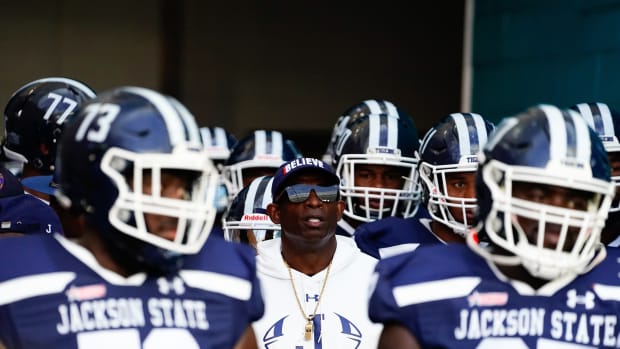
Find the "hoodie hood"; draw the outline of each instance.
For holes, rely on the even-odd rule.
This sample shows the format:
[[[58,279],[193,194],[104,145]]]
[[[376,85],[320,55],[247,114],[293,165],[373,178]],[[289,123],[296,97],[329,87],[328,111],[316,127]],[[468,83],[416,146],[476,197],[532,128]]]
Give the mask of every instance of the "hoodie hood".
[[[277,238],[260,242],[257,246],[258,254],[256,258],[258,272],[274,278],[289,280],[289,275],[281,253],[281,238]],[[337,245],[332,264],[331,275],[334,275],[346,267],[357,257],[359,257],[359,250],[355,244],[354,239],[336,235]],[[320,273],[315,274],[319,275]]]

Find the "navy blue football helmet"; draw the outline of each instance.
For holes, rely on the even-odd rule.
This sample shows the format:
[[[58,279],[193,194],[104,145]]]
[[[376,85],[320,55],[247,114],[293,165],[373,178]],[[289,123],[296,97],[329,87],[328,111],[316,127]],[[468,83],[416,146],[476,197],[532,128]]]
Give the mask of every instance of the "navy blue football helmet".
[[[273,130],[255,130],[237,142],[234,146],[228,159],[224,164],[222,174],[228,190],[229,198],[232,199],[244,186],[244,182],[248,182],[248,178],[245,172],[252,169],[273,169],[273,173],[277,169],[284,163],[302,156],[300,152],[292,140],[285,139],[281,132]]]
[[[446,177],[453,173],[476,172],[478,165],[478,153],[486,143],[489,135],[494,129],[494,125],[478,114],[470,113],[453,113],[443,119],[427,132],[420,145],[420,161],[418,169],[424,195],[423,200],[431,217],[449,227],[458,235],[466,236],[473,224],[472,219],[468,219],[468,215],[472,216],[477,206],[476,197],[462,197],[452,196],[448,193]],[[456,219],[451,212],[450,208],[460,210],[462,220]]]
[[[231,150],[237,141],[235,136],[221,127],[201,127],[200,129],[203,145],[209,157],[221,174],[224,162],[229,158]],[[226,209],[229,203],[229,199],[228,190],[222,177],[220,177],[214,202],[219,215],[222,214]]]
[[[90,87],[79,81],[61,77],[50,77],[36,80],[28,83],[20,88],[12,95],[7,104],[4,111],[5,131],[5,138],[3,144],[4,155],[9,159],[29,164],[40,171],[42,175],[49,175],[53,173],[57,144],[65,122],[70,117],[76,113],[81,104],[95,97],[95,93]]]
[[[328,163],[335,167],[335,148],[338,144],[338,140],[342,140],[342,135],[347,129],[347,124],[353,123],[359,118],[363,118],[373,114],[378,114],[397,115],[402,112],[392,103],[386,100],[378,99],[368,99],[349,108],[339,117],[333,128],[329,143],[325,152],[322,158],[323,161]]]
[[[224,215],[222,224],[224,231],[226,240],[249,244],[255,247],[258,242],[280,237],[280,225],[272,222],[266,211],[266,207],[273,201],[271,192],[273,176],[263,176],[255,179],[247,186],[242,189],[235,197]]]
[[[137,87],[121,87],[103,93],[83,106],[77,118],[69,122],[63,133],[57,161],[59,188],[55,194],[62,206],[84,214],[88,224],[98,230],[114,256],[156,270],[172,270],[180,266],[182,254],[193,254],[201,249],[211,230],[215,214],[213,202],[218,173],[202,147],[199,130],[192,115],[179,101],[151,90]],[[171,217],[176,223],[176,233],[172,239],[156,235],[147,224],[147,215]],[[163,180],[168,172],[184,177],[187,188],[174,196],[165,195]]]
[[[389,101],[372,99],[351,107],[340,119],[335,126],[330,145],[332,157],[332,165],[341,179],[340,192],[346,204],[344,215],[359,222],[368,222],[390,216],[411,217],[416,213],[421,197],[421,191],[417,177],[417,168],[418,160],[416,155],[419,145],[417,130],[411,117]],[[355,184],[355,172],[358,165],[375,165],[388,166],[403,169],[405,173],[402,187],[396,189],[360,186]],[[372,207],[370,201],[379,201],[378,207]]]
[[[216,166],[223,164],[229,157],[232,149],[237,141],[236,137],[222,127],[201,127],[200,129],[202,141],[204,146],[207,151],[210,158]]]
[[[480,240],[489,241],[491,249],[486,249],[475,242],[474,234],[469,234],[467,242],[475,251],[498,264],[521,265],[533,276],[544,279],[554,279],[565,274],[586,272],[599,261],[604,252],[600,243],[600,234],[605,222],[613,194],[613,186],[610,181],[610,170],[606,152],[598,136],[577,113],[548,105],[539,105],[513,117],[505,118],[489,139],[481,156],[476,182],[480,221],[483,225],[479,234]],[[587,209],[569,208],[542,203],[538,199],[516,197],[512,187],[517,184],[546,185],[580,191],[587,195]],[[535,236],[528,236],[519,219],[533,220],[537,222]],[[554,247],[545,244],[545,235],[551,227],[558,236]],[[576,237],[574,246],[566,245],[568,231],[574,232]],[[507,251],[511,254],[496,253],[495,247]]]
[[[608,154],[613,153],[620,153],[620,113],[606,104],[602,103],[580,103],[569,108],[574,110],[584,117],[589,126],[598,134]],[[610,212],[620,212],[620,199],[616,198],[611,205]],[[620,190],[620,176],[614,176],[613,173],[611,178],[616,188],[616,192]]]

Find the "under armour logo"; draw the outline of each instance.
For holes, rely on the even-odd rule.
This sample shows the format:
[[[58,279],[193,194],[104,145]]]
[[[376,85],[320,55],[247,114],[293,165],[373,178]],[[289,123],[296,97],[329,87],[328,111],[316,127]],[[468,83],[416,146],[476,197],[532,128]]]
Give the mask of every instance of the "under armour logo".
[[[166,295],[173,291],[175,294],[180,295],[184,294],[185,288],[183,282],[179,277],[175,277],[170,281],[163,277],[157,278],[157,283],[159,288],[159,292]]]
[[[595,304],[595,297],[594,293],[590,291],[586,291],[585,295],[578,295],[575,289],[572,289],[567,292],[567,306],[571,308],[575,308],[579,304],[584,305],[586,309],[590,309],[594,308]]]

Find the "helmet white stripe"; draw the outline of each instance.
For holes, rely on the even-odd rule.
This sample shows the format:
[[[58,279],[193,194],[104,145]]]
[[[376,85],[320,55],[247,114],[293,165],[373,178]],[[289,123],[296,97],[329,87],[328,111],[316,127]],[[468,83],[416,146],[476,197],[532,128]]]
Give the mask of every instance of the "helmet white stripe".
[[[214,144],[213,139],[211,135],[211,130],[207,127],[203,127],[199,129],[201,130],[200,131],[204,147],[205,146],[211,146]]]
[[[573,125],[575,132],[574,138],[575,144],[568,144],[569,139],[566,130],[567,128],[565,124],[568,121],[564,119],[562,111],[555,107],[545,105],[540,107],[545,113],[549,122],[550,142],[550,154],[551,160],[557,160],[565,158],[569,155],[569,150],[568,146],[574,147],[575,155],[576,159],[585,164],[589,164],[589,159],[591,152],[591,148],[590,139],[588,133],[588,127],[584,121],[576,112],[572,111],[567,112]]]
[[[550,147],[549,152],[551,161],[558,160],[566,158],[567,153],[567,139],[565,121],[561,111],[555,107],[547,105],[541,105],[540,108],[544,113],[547,119],[549,125],[550,141]]]
[[[258,130],[254,132],[255,150],[255,155],[262,155],[266,154],[266,150],[267,144],[266,140],[267,136],[265,130]]]
[[[456,129],[458,134],[459,152],[459,157],[463,155],[471,153],[471,149],[468,129],[468,125],[462,113],[454,113],[449,116],[455,121]]]
[[[394,117],[398,118],[400,117],[398,113],[398,111],[395,105],[390,102],[386,101],[385,100],[385,104],[387,109],[387,114]]]
[[[576,154],[577,158],[581,160],[586,164],[590,163],[589,159],[591,155],[591,147],[588,127],[586,123],[583,121],[582,117],[575,112],[569,109],[569,114],[573,121],[575,127],[576,139]]]
[[[271,196],[272,189],[273,177],[271,177],[268,182],[263,196],[263,200],[262,204],[261,204],[263,208],[266,208],[268,204],[270,204],[273,200],[273,198]]]
[[[254,213],[254,207],[256,199],[256,194],[261,181],[253,180],[250,184],[244,204],[244,213],[249,214]]]
[[[598,133],[601,131],[596,129],[596,123],[595,123],[591,108],[586,103],[582,103],[577,105],[578,111],[581,115],[586,121],[588,125]]]
[[[216,127],[212,130],[214,131],[215,145],[224,147],[228,148],[228,142],[226,132],[223,128],[219,127]]]
[[[615,135],[615,133],[613,121],[613,117],[609,108],[607,104],[601,103],[595,103],[597,110],[598,108],[598,113],[593,113],[592,108],[589,104],[585,103],[581,103],[576,105],[578,112],[586,121],[589,126],[600,136],[611,136]]]
[[[398,119],[394,117],[390,114],[387,118],[387,124],[388,128],[387,133],[388,138],[387,141],[387,146],[390,148],[398,148]]]
[[[61,77],[51,77],[47,78],[43,78],[28,83],[24,85],[16,91],[19,91],[28,85],[32,85],[40,83],[51,82],[56,82],[65,83],[69,85],[73,86],[77,88],[88,96],[88,97],[92,98],[97,97],[95,93],[91,88],[80,82],[75,80]]]
[[[424,153],[430,139],[432,139],[433,135],[438,131],[434,127],[430,129],[429,130],[424,137],[420,143],[419,153]]]
[[[493,149],[497,144],[497,143],[503,139],[504,135],[510,131],[513,128],[518,125],[519,121],[516,117],[508,117],[503,119],[496,129],[492,132],[490,137],[484,147],[489,150]]]
[[[364,102],[369,109],[371,115],[375,114],[376,115],[381,114],[382,112],[380,105],[378,104],[376,100],[366,100]]]
[[[280,156],[283,152],[283,137],[281,133],[277,131],[272,131],[271,134],[271,154],[277,155]]]
[[[474,121],[477,132],[478,141],[479,147],[480,151],[482,147],[485,143],[486,145],[488,135],[487,133],[485,121],[483,119],[479,114],[475,114],[473,113],[469,115],[471,115]]]
[[[381,126],[380,117],[378,114],[372,114],[368,116],[368,122],[369,128],[368,126],[369,147],[375,147],[379,146]]]
[[[172,104],[176,107],[179,116],[181,117],[189,142],[196,145],[200,144],[200,131],[195,121],[194,117],[188,109],[181,103],[176,99],[172,97],[168,96],[168,98]]]
[[[608,105],[602,103],[598,103],[596,104],[599,109],[603,125],[604,131],[604,135],[611,135],[611,136],[615,135],[615,132],[613,122],[613,117],[609,108]]]
[[[160,112],[169,131],[170,143],[174,146],[182,142],[186,141],[186,134],[184,125],[176,110],[172,106],[169,100],[165,97],[153,91],[139,87],[125,87],[121,90],[141,96],[153,104]]]

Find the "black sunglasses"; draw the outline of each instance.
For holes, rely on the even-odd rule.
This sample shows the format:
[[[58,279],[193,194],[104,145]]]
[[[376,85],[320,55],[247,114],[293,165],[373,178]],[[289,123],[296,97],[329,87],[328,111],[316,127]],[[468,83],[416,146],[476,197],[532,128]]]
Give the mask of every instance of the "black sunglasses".
[[[289,201],[293,203],[300,203],[304,202],[309,198],[311,191],[314,191],[318,197],[322,202],[328,203],[335,202],[338,198],[338,185],[325,186],[304,184],[295,184],[285,188],[275,201],[278,202],[285,192]]]

